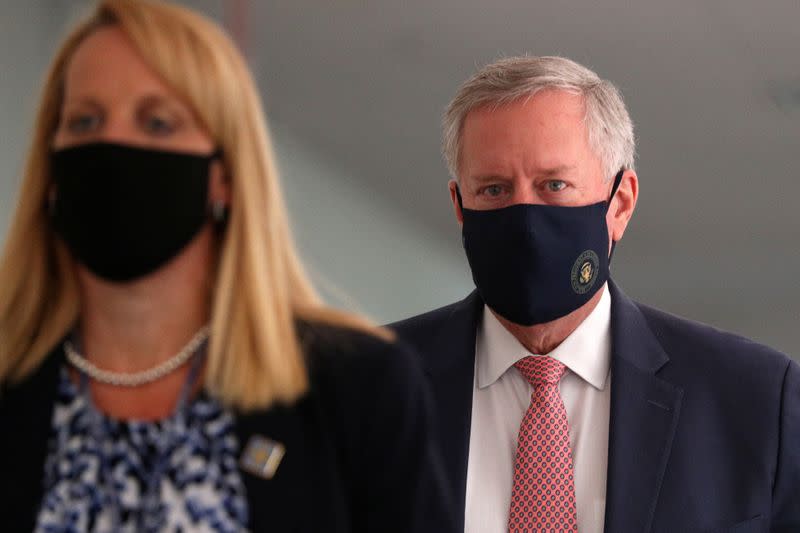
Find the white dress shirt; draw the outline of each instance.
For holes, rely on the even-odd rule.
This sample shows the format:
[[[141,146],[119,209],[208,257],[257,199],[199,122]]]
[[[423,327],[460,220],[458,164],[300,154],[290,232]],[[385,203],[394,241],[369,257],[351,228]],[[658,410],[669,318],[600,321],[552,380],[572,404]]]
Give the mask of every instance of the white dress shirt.
[[[476,361],[466,488],[465,533],[507,533],[515,457],[519,427],[531,400],[532,386],[513,366],[518,360],[531,355],[502,325],[486,306],[476,339]],[[598,305],[570,336],[548,355],[562,362],[568,369],[560,381],[559,388],[565,407],[570,428],[570,441],[572,453],[579,533],[599,533],[603,531],[606,493],[610,392],[610,295],[605,285]]]

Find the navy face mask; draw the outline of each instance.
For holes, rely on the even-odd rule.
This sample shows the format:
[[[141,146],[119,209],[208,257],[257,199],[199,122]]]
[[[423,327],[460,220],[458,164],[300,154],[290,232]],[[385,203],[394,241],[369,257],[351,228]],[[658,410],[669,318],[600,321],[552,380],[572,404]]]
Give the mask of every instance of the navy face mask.
[[[210,162],[219,154],[204,155],[158,150],[108,143],[90,143],[51,152],[50,160],[53,182],[56,188],[55,200],[51,206],[51,221],[55,231],[64,241],[74,257],[98,277],[114,282],[128,282],[152,273],[176,256],[200,231],[209,219],[208,190]]]
[[[463,217],[462,235],[463,243],[477,289],[486,304],[499,315],[514,323],[525,326],[546,323],[569,314],[588,302],[607,280],[609,275],[608,231],[606,221],[606,212],[624,174],[622,170],[616,175],[609,201],[578,207],[520,204],[492,210],[474,210],[464,208],[458,188],[457,194]]]

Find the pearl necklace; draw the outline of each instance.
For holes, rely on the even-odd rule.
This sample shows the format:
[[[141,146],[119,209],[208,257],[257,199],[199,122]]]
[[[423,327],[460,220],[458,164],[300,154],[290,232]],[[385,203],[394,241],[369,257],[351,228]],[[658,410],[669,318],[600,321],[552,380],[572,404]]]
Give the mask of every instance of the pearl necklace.
[[[101,369],[90,362],[76,350],[72,343],[68,340],[64,342],[64,348],[67,358],[72,365],[91,378],[99,382],[116,386],[129,387],[136,387],[156,381],[174,371],[186,362],[209,337],[209,327],[204,325],[184,347],[180,352],[154,367],[139,372],[129,373],[114,372]]]

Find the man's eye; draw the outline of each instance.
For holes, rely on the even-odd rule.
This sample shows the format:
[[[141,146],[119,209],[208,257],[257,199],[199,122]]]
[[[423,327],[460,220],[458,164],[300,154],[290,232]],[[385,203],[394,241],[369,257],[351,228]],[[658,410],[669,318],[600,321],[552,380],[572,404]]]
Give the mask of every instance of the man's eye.
[[[76,115],[69,118],[67,122],[67,128],[70,133],[77,134],[87,133],[97,128],[100,123],[100,118],[95,115]]]
[[[566,187],[566,182],[559,180],[552,180],[547,182],[546,186],[549,192],[558,192],[562,190]]]
[[[503,190],[502,186],[498,185],[491,185],[484,188],[483,191],[484,194],[491,197],[496,197],[502,194]]]

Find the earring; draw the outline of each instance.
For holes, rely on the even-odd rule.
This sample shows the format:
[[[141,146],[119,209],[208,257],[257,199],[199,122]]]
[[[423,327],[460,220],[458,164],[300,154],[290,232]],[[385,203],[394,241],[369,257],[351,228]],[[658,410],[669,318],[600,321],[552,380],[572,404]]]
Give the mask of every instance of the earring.
[[[228,209],[226,204],[222,201],[213,201],[211,210],[212,217],[216,224],[220,224],[224,223],[227,219]]]

